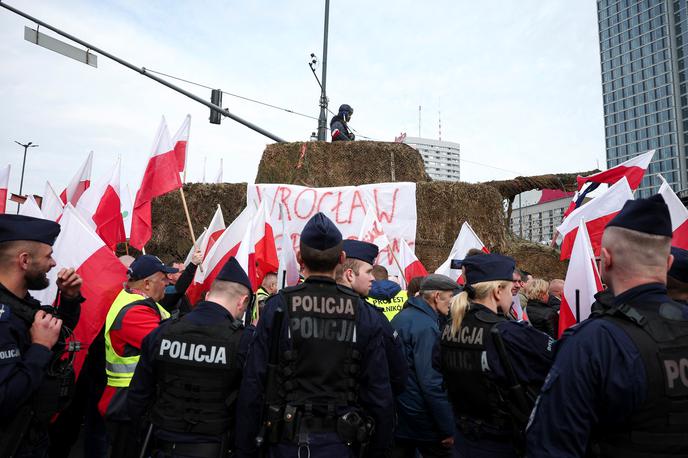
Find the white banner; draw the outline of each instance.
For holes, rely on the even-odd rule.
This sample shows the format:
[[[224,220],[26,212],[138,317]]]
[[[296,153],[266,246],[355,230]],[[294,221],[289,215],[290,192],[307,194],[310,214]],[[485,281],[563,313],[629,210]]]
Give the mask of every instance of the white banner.
[[[366,185],[324,188],[312,188],[295,185],[273,184],[249,184],[247,191],[247,205],[254,208],[258,207],[262,200],[266,200],[267,208],[272,226],[275,233],[275,240],[279,250],[281,239],[285,235],[291,238],[294,249],[298,250],[300,233],[308,220],[318,212],[322,212],[330,218],[342,232],[344,238],[357,239],[363,225],[367,208],[373,209],[392,246],[392,253],[387,250],[382,250],[376,262],[388,268],[390,275],[399,275],[400,271],[395,260],[399,252],[399,239],[403,237],[413,250],[415,243],[417,215],[416,210],[416,183],[399,182],[401,183],[383,183]],[[277,233],[284,226],[284,234]]]

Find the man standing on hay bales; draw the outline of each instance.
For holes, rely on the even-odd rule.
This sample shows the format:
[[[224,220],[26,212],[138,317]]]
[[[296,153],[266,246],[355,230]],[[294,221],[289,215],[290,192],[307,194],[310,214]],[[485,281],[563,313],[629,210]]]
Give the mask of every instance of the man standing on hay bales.
[[[348,124],[354,111],[352,107],[346,104],[344,104],[339,107],[339,113],[331,119],[330,126],[331,137],[333,142],[338,141],[354,141],[355,135],[348,129]]]

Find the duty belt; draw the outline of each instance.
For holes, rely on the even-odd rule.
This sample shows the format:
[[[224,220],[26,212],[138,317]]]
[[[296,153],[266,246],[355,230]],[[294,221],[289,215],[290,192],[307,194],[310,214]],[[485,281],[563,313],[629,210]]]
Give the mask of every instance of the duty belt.
[[[156,443],[156,449],[161,452],[173,456],[180,455],[192,457],[197,457],[201,458],[206,457],[221,457],[225,456],[221,442],[197,443],[189,443],[171,442],[158,440]]]

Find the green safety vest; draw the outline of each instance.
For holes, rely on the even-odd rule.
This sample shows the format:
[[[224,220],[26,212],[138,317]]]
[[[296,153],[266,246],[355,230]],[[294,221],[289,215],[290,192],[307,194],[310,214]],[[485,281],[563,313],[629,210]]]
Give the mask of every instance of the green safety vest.
[[[140,357],[140,354],[132,356],[120,356],[113,349],[110,336],[110,331],[121,327],[125,313],[122,313],[127,306],[135,302],[140,301],[146,298],[138,294],[130,293],[123,289],[112,304],[106,317],[104,332],[107,385],[114,387],[128,387],[134,374],[135,369]],[[156,303],[159,312],[162,320],[170,317],[170,315],[163,307]]]
[[[382,300],[371,297],[368,297],[367,300],[372,304],[377,307],[383,308],[385,316],[390,322],[398,312],[401,311],[404,304],[408,299],[408,295],[406,290],[402,290],[389,300]]]

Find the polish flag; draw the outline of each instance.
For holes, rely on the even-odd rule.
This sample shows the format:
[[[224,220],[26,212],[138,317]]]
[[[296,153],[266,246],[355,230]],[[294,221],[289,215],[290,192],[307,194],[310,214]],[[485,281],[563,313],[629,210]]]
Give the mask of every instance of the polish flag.
[[[584,218],[580,217],[572,250],[565,281],[560,311],[558,337],[568,328],[589,317],[591,312],[591,307],[595,300],[594,295],[602,289],[602,284],[595,260],[595,254],[593,250],[587,228],[589,227]]]
[[[41,206],[41,210],[47,220],[58,221],[62,214],[64,205],[52,186],[48,180],[46,183]]]
[[[197,239],[196,246],[192,246],[184,262],[185,266],[189,264],[197,246],[203,255],[203,258],[205,258],[213,246],[225,230],[224,218],[219,204],[215,213],[209,225]]]
[[[577,176],[578,189],[579,191],[586,182],[613,184],[619,181],[622,177],[626,177],[631,190],[634,191],[638,188],[656,150],[653,150],[639,155],[605,171],[586,177]]]
[[[185,168],[188,148],[188,142],[190,134],[190,129],[191,115],[189,113],[183,123],[173,138],[172,142],[176,159],[178,172],[183,172]]]
[[[86,300],[81,306],[81,315],[73,335],[72,339],[81,343],[81,351],[75,353],[74,369],[78,375],[88,351],[89,346],[102,327],[109,308],[126,280],[126,269],[123,265],[73,206],[67,203],[60,221],[61,231],[53,246],[53,257],[58,265],[47,273],[51,285],[43,290],[30,293],[43,304],[52,304],[57,296],[56,280],[59,269],[73,267],[83,280],[81,291]]]
[[[674,192],[671,187],[666,181],[663,176],[659,175],[662,182],[659,191],[669,208],[672,224],[673,237],[672,238],[672,245],[684,249],[688,249],[688,211],[679,198]]]
[[[134,202],[130,240],[130,245],[141,250],[150,239],[152,235],[151,203],[154,198],[182,187],[175,152],[171,142],[165,118],[163,117],[156,136],[152,153],[150,157]]]
[[[568,259],[571,255],[580,220],[585,219],[588,233],[595,254],[599,255],[603,231],[606,225],[621,209],[626,201],[634,199],[626,177],[623,177],[602,194],[572,212],[556,230],[564,237],[561,248],[561,260]]]
[[[252,220],[251,226],[247,228],[236,256],[237,260],[247,273],[255,292],[259,288],[266,274],[273,272],[278,272],[279,266],[279,261],[272,227],[266,205],[266,201],[263,200]]]
[[[115,250],[117,243],[126,241],[124,226],[121,210],[120,187],[121,158],[118,159],[111,173],[107,178],[103,177],[97,181],[84,193],[76,206],[77,210],[81,212],[85,220],[93,222],[91,226],[95,231],[111,249]]]
[[[388,237],[380,221],[379,220],[372,204],[368,203],[366,207],[366,212],[359,233],[358,239],[366,242],[375,244],[379,249],[379,253],[375,263],[386,268],[390,275],[397,275],[401,279],[405,278],[403,271],[398,258],[394,251],[394,244]]]
[[[64,189],[60,195],[61,200],[66,204],[68,202],[75,206],[79,199],[86,189],[88,189],[90,185],[93,157],[93,152],[91,151],[85,161],[75,175],[74,175],[66,189]]]
[[[0,169],[0,214],[4,214],[6,211],[6,207],[9,185],[9,180],[11,165],[9,164],[4,167]]]
[[[404,277],[408,285],[412,278],[421,276],[422,277],[427,276],[428,272],[416,256],[413,251],[405,240],[401,237],[400,242],[400,252],[398,258],[400,264],[404,271]]]
[[[43,219],[47,219],[42,212],[33,195],[28,195],[26,199],[23,204],[21,204],[19,212],[20,215],[28,216]]]
[[[254,212],[251,207],[246,207],[239,215],[223,232],[211,248],[201,264],[201,269],[197,269],[193,282],[187,290],[187,295],[192,303],[196,303],[208,289],[224,265],[230,257],[236,255],[240,244],[248,228],[250,228],[252,219]]]
[[[133,200],[132,195],[129,184],[126,184],[122,193],[120,193],[121,206],[121,210],[126,238],[129,239],[131,230],[133,207]]]
[[[450,255],[442,265],[436,269],[435,273],[445,275],[455,281],[460,281],[461,269],[451,269],[451,259],[458,259],[463,260],[467,252],[471,249],[478,249],[489,254],[489,251],[466,220],[462,225],[458,236],[450,252]]]
[[[278,273],[277,284],[278,290],[288,286],[293,286],[297,285],[300,279],[300,267],[296,255],[294,244],[294,240],[290,237],[286,228],[286,220],[283,216],[284,212],[284,207],[280,202],[279,206],[280,218],[282,222],[281,233],[276,239],[276,243],[278,251],[279,268]]]
[[[512,297],[512,303],[509,310],[509,314],[514,320],[519,321],[529,321],[528,317],[526,312],[521,305],[520,297],[518,294]]]

